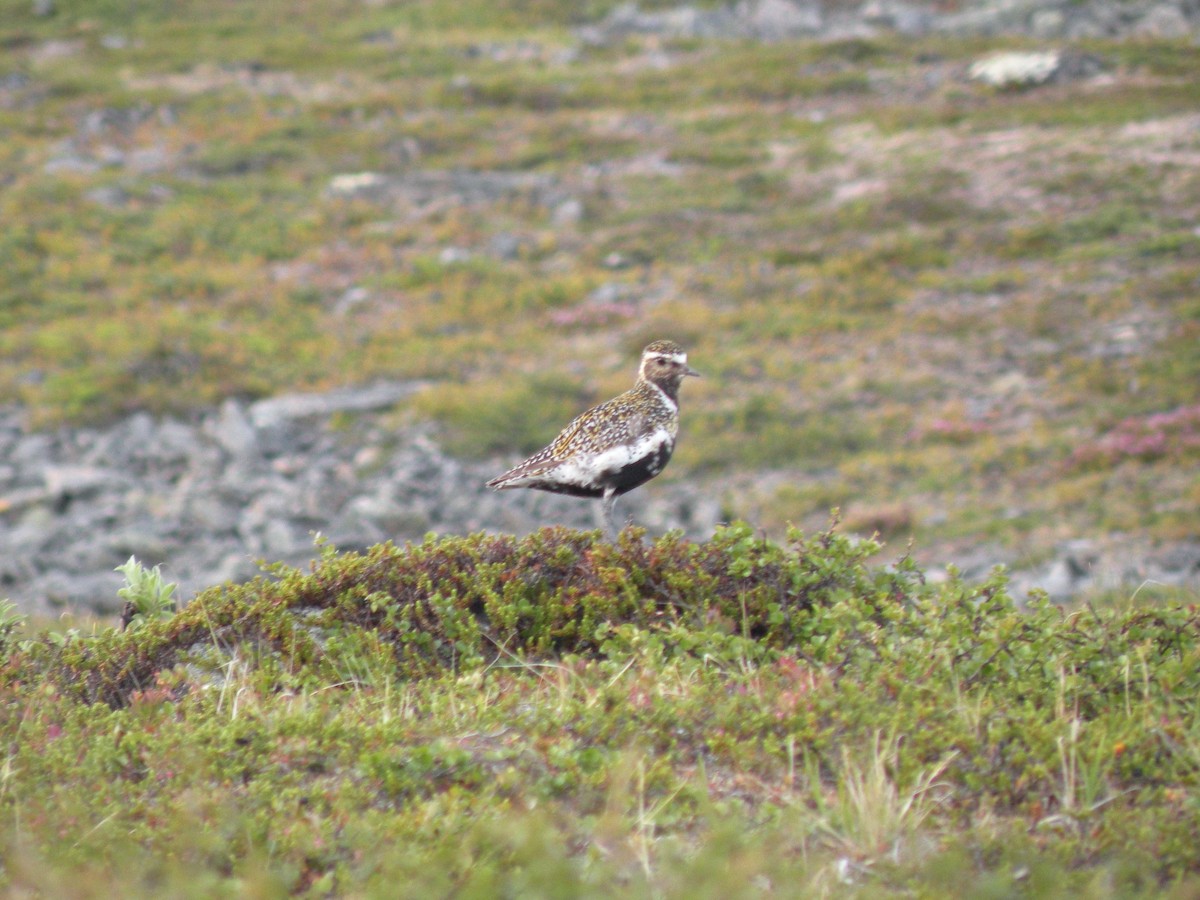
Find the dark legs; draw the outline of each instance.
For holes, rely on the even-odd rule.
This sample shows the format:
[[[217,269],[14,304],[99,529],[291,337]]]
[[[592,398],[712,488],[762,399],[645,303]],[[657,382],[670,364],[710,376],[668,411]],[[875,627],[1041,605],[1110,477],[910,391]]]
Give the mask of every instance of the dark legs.
[[[615,489],[610,487],[605,490],[602,500],[602,506],[604,526],[610,541],[616,542],[619,532],[614,520],[614,508],[616,500],[616,493]]]

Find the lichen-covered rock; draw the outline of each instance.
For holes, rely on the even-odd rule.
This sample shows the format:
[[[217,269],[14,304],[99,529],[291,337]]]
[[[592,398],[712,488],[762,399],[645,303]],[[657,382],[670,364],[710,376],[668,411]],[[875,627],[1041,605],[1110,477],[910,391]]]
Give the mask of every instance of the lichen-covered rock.
[[[1012,52],[997,54],[978,60],[969,67],[969,78],[1000,88],[1036,86],[1045,83],[1054,77],[1060,67],[1060,54],[1053,51],[1043,52]]]

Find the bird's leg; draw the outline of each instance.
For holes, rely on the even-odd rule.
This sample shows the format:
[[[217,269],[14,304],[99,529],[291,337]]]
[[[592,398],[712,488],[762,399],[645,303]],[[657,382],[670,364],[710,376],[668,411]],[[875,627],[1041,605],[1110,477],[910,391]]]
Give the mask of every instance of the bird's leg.
[[[610,540],[615,543],[619,534],[619,529],[616,527],[614,519],[614,509],[616,498],[616,493],[615,488],[610,487],[605,489],[602,501],[602,507],[605,529]]]

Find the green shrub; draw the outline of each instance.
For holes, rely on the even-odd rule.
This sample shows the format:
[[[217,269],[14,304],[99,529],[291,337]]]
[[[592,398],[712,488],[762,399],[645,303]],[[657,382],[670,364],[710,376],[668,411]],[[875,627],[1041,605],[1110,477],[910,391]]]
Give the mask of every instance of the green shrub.
[[[276,892],[370,894],[401,878],[416,891],[427,886],[569,885],[574,892],[625,890],[690,895],[710,881],[740,895],[769,879],[811,891],[846,877],[869,893],[937,892],[948,878],[965,891],[1057,884],[1077,895],[1093,883],[1125,884],[1144,895],[1200,876],[1195,844],[1198,726],[1190,711],[1200,687],[1200,613],[1195,605],[1123,605],[1065,613],[1036,595],[1018,604],[1000,571],[976,586],[956,577],[931,586],[909,558],[871,565],[879,547],[829,530],[777,545],[738,522],[701,544],[670,535],[650,543],[632,529],[611,545],[594,534],[550,528],[523,538],[476,535],[341,555],[327,546],[309,574],[279,567],[250,583],[210,589],[169,619],[149,619],[139,629],[30,640],[8,649],[0,677],[0,729],[12,737],[0,757],[0,833],[11,848],[0,882],[55,893],[54,879],[86,871],[108,886],[190,884],[202,894],[240,889],[266,876]],[[718,851],[724,862],[714,873],[706,856]]]

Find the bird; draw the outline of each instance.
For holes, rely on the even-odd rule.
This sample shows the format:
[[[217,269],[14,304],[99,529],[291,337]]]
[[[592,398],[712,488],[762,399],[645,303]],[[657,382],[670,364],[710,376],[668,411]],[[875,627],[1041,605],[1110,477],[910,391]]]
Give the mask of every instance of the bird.
[[[605,527],[611,538],[617,534],[613,516],[616,499],[661,473],[674,451],[679,419],[678,391],[684,378],[700,374],[689,366],[683,347],[671,340],[654,340],[642,352],[637,381],[632,389],[588,410],[573,419],[550,444],[515,467],[486,483],[495,490],[527,488],[580,497],[601,499]]]

